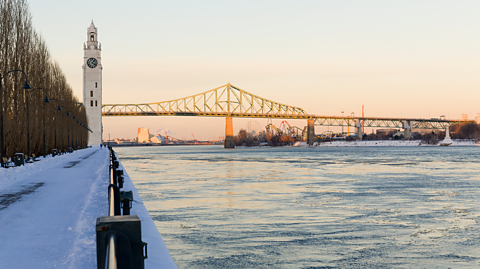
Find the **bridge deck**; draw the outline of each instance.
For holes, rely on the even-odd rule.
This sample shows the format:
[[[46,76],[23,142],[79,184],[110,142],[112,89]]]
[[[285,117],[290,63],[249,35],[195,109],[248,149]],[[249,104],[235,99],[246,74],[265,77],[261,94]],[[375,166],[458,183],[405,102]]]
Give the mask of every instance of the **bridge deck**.
[[[269,118],[294,119],[315,119],[315,125],[326,126],[355,126],[359,125],[366,127],[403,128],[406,126],[411,126],[411,128],[434,129],[444,129],[448,126],[457,123],[473,122],[472,121],[435,119],[407,118],[357,117],[319,116],[306,113],[302,108],[286,105],[266,99],[250,93],[230,84],[227,84],[206,92],[183,98],[163,102],[139,104],[104,104],[102,107],[102,116],[191,116],[224,117]]]

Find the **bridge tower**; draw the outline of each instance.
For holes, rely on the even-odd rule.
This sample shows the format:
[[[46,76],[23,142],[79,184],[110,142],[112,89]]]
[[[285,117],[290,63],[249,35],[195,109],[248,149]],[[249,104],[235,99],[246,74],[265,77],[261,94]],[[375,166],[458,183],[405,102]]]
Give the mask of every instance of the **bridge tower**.
[[[233,131],[233,126],[232,117],[226,117],[226,126],[224,144],[224,148],[235,148],[234,136]]]
[[[314,124],[315,120],[312,118],[311,118],[307,120],[307,136],[306,140],[308,145],[311,146],[314,144],[315,136],[315,131]]]
[[[101,45],[98,41],[97,36],[97,29],[92,21],[91,25],[87,29],[87,40],[86,45],[84,42],[84,63],[82,67],[83,69],[83,102],[86,112],[89,128],[93,131],[89,135],[88,145],[97,145],[102,143],[102,134],[103,130],[102,123],[102,72],[103,68],[101,62]]]

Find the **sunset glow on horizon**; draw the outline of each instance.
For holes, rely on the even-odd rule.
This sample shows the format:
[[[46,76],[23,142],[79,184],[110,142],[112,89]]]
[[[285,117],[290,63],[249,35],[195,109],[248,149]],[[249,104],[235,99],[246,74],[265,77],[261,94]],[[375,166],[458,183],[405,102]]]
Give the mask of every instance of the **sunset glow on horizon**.
[[[55,0],[30,2],[34,26],[43,37],[53,57],[60,65],[80,101],[83,93],[82,75],[83,53],[82,47],[87,38],[86,31],[92,19],[98,29],[98,39],[102,46],[103,82],[103,104],[146,103],[165,101],[193,95],[230,83],[259,96],[282,103],[303,108],[309,113],[319,115],[360,115],[364,104],[367,117],[437,118],[444,114],[447,119],[460,119],[464,113],[473,120],[480,111],[476,101],[480,96],[479,65],[480,59],[478,30],[480,1],[402,1],[396,2],[374,1],[237,1],[142,1],[133,3],[125,1],[97,1],[67,2]],[[103,138],[135,138],[138,127],[148,127],[152,131],[169,129],[173,136],[191,138],[192,132],[197,139],[214,139],[224,135],[226,119],[201,117],[103,117]],[[249,121],[255,121],[263,128],[268,119],[235,119],[233,123],[235,132],[246,127]],[[303,128],[307,121],[299,120],[290,123]],[[318,132],[328,127],[317,127]]]

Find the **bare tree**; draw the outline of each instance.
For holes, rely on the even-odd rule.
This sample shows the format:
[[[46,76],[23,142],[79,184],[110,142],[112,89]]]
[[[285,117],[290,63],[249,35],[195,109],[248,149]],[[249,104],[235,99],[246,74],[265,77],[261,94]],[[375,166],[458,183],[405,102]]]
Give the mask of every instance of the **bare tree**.
[[[45,93],[41,90],[30,91],[22,89],[26,77],[20,72],[13,72],[6,75],[9,70],[23,70],[28,77],[29,83],[33,88],[43,88],[47,93],[50,99],[57,99],[61,106],[66,106],[72,115],[75,115],[76,119],[66,115],[65,109],[56,113],[57,145],[63,139],[62,148],[65,149],[69,146],[78,146],[86,143],[88,136],[88,131],[76,123],[78,121],[88,126],[85,110],[79,103],[58,64],[52,60],[46,43],[34,29],[28,4],[26,0],[0,0],[0,76],[3,77],[1,99],[3,109],[4,123],[5,153],[8,158],[17,152],[26,153],[27,142],[26,133],[30,132],[30,150],[38,156],[43,152],[43,119],[45,119],[46,148],[49,153],[54,147],[54,110],[57,106],[57,102],[44,103]],[[63,136],[58,130],[64,129]],[[66,133],[68,128],[71,133]],[[72,138],[68,143],[68,137]],[[27,112],[29,121],[27,122]]]

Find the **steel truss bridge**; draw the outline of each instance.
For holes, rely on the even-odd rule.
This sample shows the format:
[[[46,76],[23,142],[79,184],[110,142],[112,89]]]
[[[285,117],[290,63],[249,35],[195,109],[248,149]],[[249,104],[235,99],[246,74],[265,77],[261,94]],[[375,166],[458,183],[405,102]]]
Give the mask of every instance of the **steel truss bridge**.
[[[320,126],[343,126],[389,128],[432,129],[443,129],[453,124],[460,123],[473,122],[462,120],[430,119],[410,118],[353,117],[322,116],[309,114],[301,108],[275,102],[248,92],[229,83],[217,88],[198,94],[183,98],[167,101],[153,103],[135,104],[106,104],[102,105],[102,116],[201,116],[234,117],[274,118],[291,119],[307,119],[314,120],[315,125]]]
[[[253,117],[292,118],[301,118],[305,119],[310,118],[303,109],[275,102],[255,95],[241,89],[230,84],[227,84],[206,92],[191,96],[174,100],[154,103],[138,104],[104,104],[102,107],[102,116],[207,116],[230,117]]]

